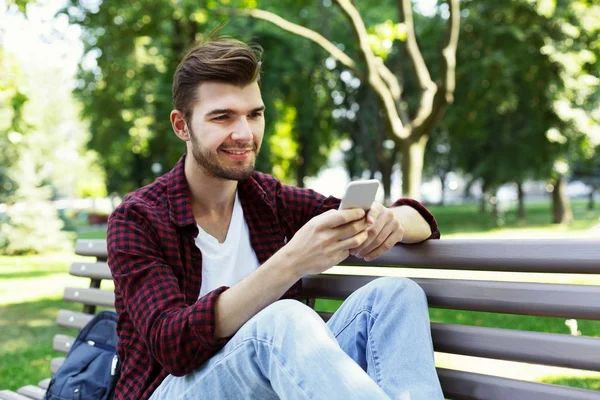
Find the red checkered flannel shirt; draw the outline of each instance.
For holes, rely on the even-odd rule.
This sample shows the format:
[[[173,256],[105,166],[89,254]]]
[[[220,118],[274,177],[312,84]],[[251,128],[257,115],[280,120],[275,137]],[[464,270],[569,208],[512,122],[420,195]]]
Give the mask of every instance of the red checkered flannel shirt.
[[[118,353],[122,363],[121,376],[117,385],[115,399],[148,399],[168,374],[182,376],[199,367],[220,349],[228,340],[214,338],[215,322],[214,307],[217,297],[228,287],[220,287],[198,299],[202,281],[202,254],[195,244],[198,229],[193,215],[188,187],[184,174],[184,155],[172,170],[149,185],[130,193],[110,216],[107,235],[108,261],[115,285],[115,304],[118,315]],[[284,185],[271,176],[256,172],[247,180],[239,183],[238,191],[246,222],[249,228],[251,244],[261,265],[285,245],[285,237],[290,238],[311,218],[328,210],[338,208],[340,200],[332,197],[325,197],[313,191]],[[394,205],[410,205],[420,212],[431,226],[433,238],[439,238],[439,233],[434,217],[419,203],[413,200],[400,199]],[[300,280],[290,288],[283,298],[299,299],[301,284]]]

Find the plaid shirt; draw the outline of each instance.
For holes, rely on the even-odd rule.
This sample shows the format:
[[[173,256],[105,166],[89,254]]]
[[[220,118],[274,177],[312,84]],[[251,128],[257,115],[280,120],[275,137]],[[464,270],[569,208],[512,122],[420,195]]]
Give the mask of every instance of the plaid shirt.
[[[118,329],[119,340],[118,353],[122,363],[121,375],[116,388],[115,399],[148,399],[167,375],[183,376],[198,368],[221,348],[228,340],[214,338],[215,322],[214,307],[216,299],[228,287],[220,287],[198,299],[202,281],[202,254],[193,241],[199,232],[193,215],[188,187],[184,172],[185,154],[172,170],[149,185],[130,193],[110,216],[107,235],[108,261],[115,284],[116,310],[119,314]],[[283,185],[271,176],[256,172],[250,178],[238,184],[238,193],[250,234],[251,244],[261,265],[285,245],[285,238],[290,238],[311,218],[328,210],[338,208],[340,200],[333,197],[325,197],[311,190]],[[394,205],[409,205],[417,209],[431,226],[433,239],[440,237],[434,217],[420,204],[414,200],[400,199]],[[282,298],[300,299],[301,281],[297,281]]]

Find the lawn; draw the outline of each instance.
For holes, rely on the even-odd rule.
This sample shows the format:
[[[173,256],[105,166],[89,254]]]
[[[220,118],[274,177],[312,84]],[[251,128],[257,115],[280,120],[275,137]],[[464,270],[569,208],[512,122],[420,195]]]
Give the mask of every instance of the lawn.
[[[56,333],[75,334],[56,326],[55,319],[59,309],[79,309],[76,305],[61,301],[64,286],[86,286],[86,280],[70,276],[67,272],[71,262],[84,259],[70,254],[55,254],[42,256],[0,257],[0,387],[15,390],[23,385],[32,384],[50,376],[49,367],[50,359],[58,355],[52,351],[52,338]],[[577,221],[571,227],[556,227],[549,224],[550,208],[549,204],[533,204],[528,206],[529,215],[525,224],[519,225],[513,209],[503,213],[501,225],[492,216],[481,216],[477,211],[477,206],[466,206],[430,207],[436,216],[444,237],[514,237],[599,236],[600,210],[588,211],[584,202],[575,202],[574,209]],[[502,375],[600,390],[600,375],[587,372],[548,367],[535,368],[525,364],[486,360],[436,353],[437,365],[484,372],[491,371]],[[432,321],[482,326],[510,328],[538,331],[564,333],[569,332],[563,319],[432,309],[430,315]],[[509,274],[499,279],[600,284],[600,277],[575,275]],[[471,272],[430,271],[387,268],[393,275],[414,276],[435,276],[436,273],[454,277],[473,277]],[[600,337],[600,321],[579,321],[578,329],[586,336]],[[87,230],[78,237],[90,239],[105,238],[104,228]],[[332,301],[319,301],[317,307],[322,310],[334,311],[339,303]],[[478,275],[476,279],[485,279],[485,275]],[[499,274],[495,273],[492,278],[498,279]]]

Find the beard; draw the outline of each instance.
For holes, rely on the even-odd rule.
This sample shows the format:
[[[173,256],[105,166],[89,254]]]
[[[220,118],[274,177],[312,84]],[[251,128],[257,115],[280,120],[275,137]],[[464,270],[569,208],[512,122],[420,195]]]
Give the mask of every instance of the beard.
[[[258,154],[258,149],[256,143],[252,142],[250,146],[246,143],[233,143],[225,147],[229,150],[242,149],[246,150],[250,149],[255,155],[254,159],[249,164],[247,160],[238,162],[240,164],[235,166],[224,165],[219,161],[217,152],[213,152],[201,146],[194,133],[190,127],[190,140],[192,149],[192,153],[196,166],[207,172],[210,176],[227,180],[239,181],[248,179],[254,171],[255,167],[255,161]],[[220,149],[225,146],[219,146]]]

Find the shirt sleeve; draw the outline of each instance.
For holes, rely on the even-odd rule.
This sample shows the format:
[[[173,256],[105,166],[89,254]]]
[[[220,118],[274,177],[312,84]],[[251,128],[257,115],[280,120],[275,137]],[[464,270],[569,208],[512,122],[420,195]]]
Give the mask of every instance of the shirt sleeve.
[[[409,206],[415,209],[425,220],[429,224],[431,231],[431,236],[427,239],[440,239],[441,234],[436,220],[432,213],[424,206],[419,202],[415,200],[407,198],[402,198],[395,201],[392,205],[392,207]]]
[[[311,189],[282,185],[280,192],[281,200],[285,214],[284,220],[293,221],[293,231],[295,232],[301,228],[304,224],[314,217],[329,210],[339,208],[342,199],[331,196],[327,197],[318,193]],[[400,198],[393,203],[391,207],[409,206],[415,209],[425,220],[429,224],[432,233],[428,239],[440,239],[440,232],[437,223],[433,215],[429,210],[416,200],[405,198]]]
[[[115,284],[115,293],[117,297],[117,312],[120,305],[129,316],[133,325],[143,339],[150,352],[169,374],[176,376],[182,376],[192,371],[208,359],[227,342],[229,338],[219,339],[215,338],[215,306],[217,297],[228,287],[220,287],[202,297],[191,305],[186,304],[185,299],[173,270],[164,260],[157,236],[144,217],[130,208],[121,207],[114,211],[109,220],[107,234],[108,262]]]

